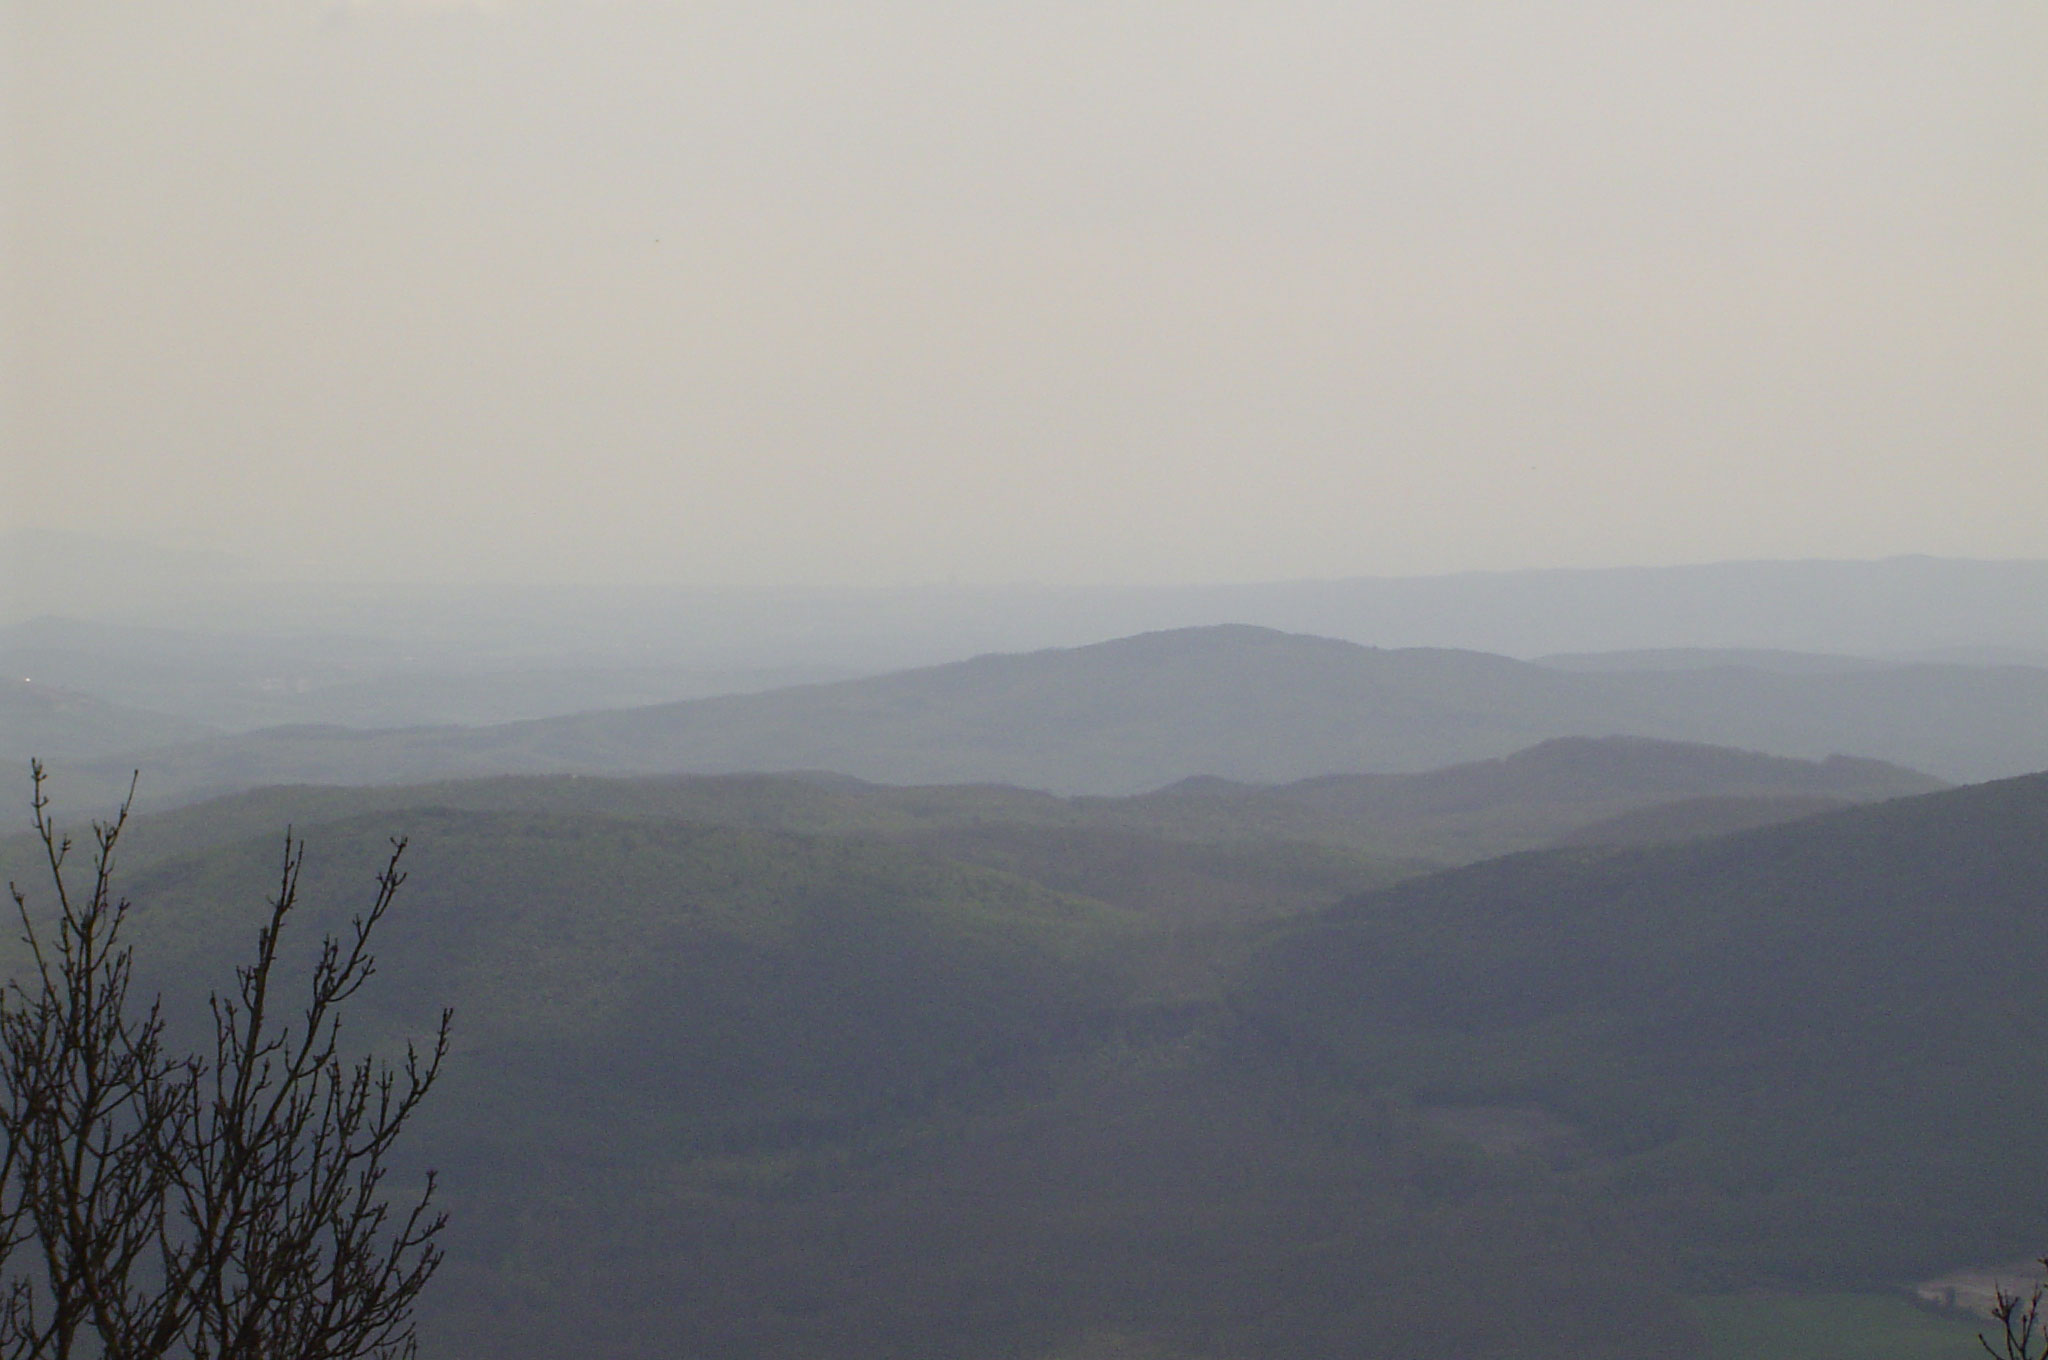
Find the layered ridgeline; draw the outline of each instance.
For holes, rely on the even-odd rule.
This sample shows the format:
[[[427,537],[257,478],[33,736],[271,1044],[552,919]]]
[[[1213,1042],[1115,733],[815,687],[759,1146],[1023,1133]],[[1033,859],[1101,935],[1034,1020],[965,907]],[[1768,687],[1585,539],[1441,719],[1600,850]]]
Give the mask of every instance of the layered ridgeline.
[[[1468,651],[1383,649],[1238,625],[1150,634],[1074,649],[1002,655],[865,679],[495,726],[364,732],[337,727],[273,729],[147,751],[98,766],[102,798],[137,764],[148,767],[159,798],[189,798],[274,782],[387,783],[518,772],[631,773],[822,770],[893,783],[1001,782],[1068,793],[1129,794],[1200,774],[1271,783],[1352,771],[1406,772],[1495,757],[1556,736],[1626,734],[1711,743],[1811,758],[1840,753],[1893,761],[1949,779],[1993,778],[2048,766],[2048,667],[1936,665],[1852,667],[1802,671],[1739,665],[1616,671],[1562,669]]]
[[[379,711],[410,713],[403,723],[439,721],[485,721],[506,694],[461,697],[459,684],[411,695],[402,681],[551,670],[551,690],[576,672],[609,689],[602,671],[757,671],[800,664],[873,674],[991,652],[1019,652],[1229,621],[1386,647],[1442,647],[1520,656],[1700,648],[1930,660],[2024,660],[2048,665],[2048,562],[1897,557],[1878,561],[1757,561],[1660,567],[1537,570],[1199,586],[1120,587],[924,587],[871,591],[736,590],[556,584],[440,585],[415,579],[378,584],[278,578],[261,563],[82,536],[0,530],[0,668],[25,660],[68,667],[98,697],[170,710],[209,723],[347,721],[365,697],[340,692],[373,682]],[[20,670],[61,686],[72,679]]]
[[[1427,867],[1570,842],[1594,844],[1683,839],[1730,828],[1716,823],[1762,824],[1947,787],[1932,776],[1878,761],[1838,756],[1812,761],[1647,737],[1557,738],[1508,756],[1413,774],[1333,775],[1273,785],[1197,776],[1145,794],[1118,797],[1056,794],[1005,785],[886,785],[826,774],[747,774],[610,779],[581,776],[507,776],[406,786],[282,786],[229,796],[155,815],[130,832],[131,853],[195,849],[290,822],[305,827],[366,813],[425,807],[674,820],[808,834],[868,835],[945,847],[948,853],[1026,854],[1028,845],[1056,846],[1055,856],[1072,857],[1084,842],[1105,847],[1118,841],[1229,844],[1285,843]],[[76,773],[59,767],[50,779],[60,801],[78,803]],[[160,801],[153,767],[140,782],[141,805]]]
[[[1134,814],[1218,836],[1232,828],[1283,827],[1295,838],[1358,845],[1445,862],[1467,861],[1566,841],[1585,844],[1678,840],[1789,820],[1858,803],[1934,791],[1942,781],[1884,762],[1836,755],[1818,762],[1646,737],[1557,738],[1500,759],[1471,762],[1425,773],[1332,775],[1264,787],[1209,777],[1188,780],[1120,802]]]
[[[411,874],[358,1029],[383,1047],[455,1004],[459,1049],[414,1150],[443,1169],[457,1217],[430,1321],[436,1353],[454,1356],[1209,1357],[1706,1357],[1710,1351],[1680,1296],[1704,1289],[1885,1287],[2035,1249],[2048,1214],[2023,1188],[2040,1180],[2048,944],[2034,931],[2048,870],[2048,778],[1882,802],[1737,836],[1641,849],[1538,851],[1425,878],[1346,843],[1286,838],[1255,822],[1162,820],[1176,799],[1063,799],[1002,789],[892,789],[830,779],[653,780],[513,779],[415,789],[275,790],[140,821],[124,863],[151,975],[185,993],[245,951],[287,818],[309,834],[307,933],[361,905],[389,833],[412,835]],[[1638,743],[1578,743],[1426,778],[1591,808],[1698,791],[1674,770],[1749,766],[1737,753],[1670,750],[1657,778]],[[1829,767],[1765,764],[1785,797],[1813,796]],[[1850,765],[1874,784],[1912,776]]]

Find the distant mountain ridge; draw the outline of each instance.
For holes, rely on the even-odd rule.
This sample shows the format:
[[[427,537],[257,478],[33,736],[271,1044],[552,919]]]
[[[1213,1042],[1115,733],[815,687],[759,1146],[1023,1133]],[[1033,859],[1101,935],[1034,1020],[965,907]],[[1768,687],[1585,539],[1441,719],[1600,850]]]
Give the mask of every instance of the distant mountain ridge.
[[[1290,824],[1307,838],[1318,827],[1328,836],[1354,835],[1380,848],[1441,861],[1462,862],[1564,840],[1578,845],[1673,840],[1783,821],[1841,807],[1940,790],[1945,782],[1886,762],[1841,756],[1811,761],[1651,737],[1556,738],[1502,758],[1419,773],[1321,776],[1277,786],[1255,786],[1201,776],[1131,800],[1133,806],[1172,814],[1191,824],[1205,815],[1212,826]]]
[[[1698,743],[1631,736],[1555,738],[1497,759],[1408,776],[1322,775],[1276,788],[1271,792],[1311,804],[1338,808],[1398,801],[1408,806],[1509,799],[1540,786],[1547,798],[1645,796],[1683,796],[1711,788],[1722,793],[1738,787],[1755,793],[1814,794],[1873,799],[1928,792],[1944,786],[1942,781],[1883,761],[1837,754],[1815,761]]]
[[[1841,753],[1876,758],[1963,782],[2048,767],[2048,669],[1919,665],[1828,674],[1783,674],[1735,668],[1579,674],[1487,654],[1436,649],[1385,650],[1242,625],[1151,633],[1072,649],[1005,654],[858,680],[477,728],[360,732],[337,728],[281,728],[141,752],[75,775],[98,779],[101,794],[125,783],[125,769],[146,766],[158,796],[184,800],[269,783],[398,783],[502,773],[647,774],[693,772],[828,770],[889,784],[1002,782],[1063,793],[1134,794],[1202,773],[1267,784],[1356,771],[1410,772],[1503,756],[1557,736],[1637,735],[1809,758]]]

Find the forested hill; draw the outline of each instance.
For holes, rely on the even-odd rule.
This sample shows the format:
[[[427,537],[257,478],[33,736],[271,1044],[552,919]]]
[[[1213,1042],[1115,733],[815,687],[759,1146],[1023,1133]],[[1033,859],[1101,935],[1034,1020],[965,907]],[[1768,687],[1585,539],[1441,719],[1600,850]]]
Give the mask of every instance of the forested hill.
[[[2034,1187],[2048,1178],[2048,776],[2031,776],[1865,807],[1691,845],[1519,855],[1412,882],[1354,900],[1274,947],[1250,1004],[1249,1042],[1346,1083],[1398,1089],[1423,1104],[1536,1106],[1578,1131],[1599,1155],[1579,1183],[1666,1225],[1691,1267],[1722,1286],[1825,1280],[1894,1283],[1962,1261],[2004,1259],[2037,1246],[2047,1207]]]
[[[464,1360],[558,1360],[558,1356],[888,1359],[982,1355],[1044,1360],[1137,1347],[1230,1360],[1412,1355],[1475,1278],[1500,1277],[1488,1316],[1463,1330],[1497,1348],[1543,1317],[1540,1360],[1690,1360],[1690,1329],[1670,1326],[1670,1280],[1595,1214],[1509,1176],[1466,1181],[1470,1150],[1435,1126],[1228,1061],[1216,1041],[1235,967],[1277,906],[1310,909],[1315,862],[1166,843],[1135,877],[1120,855],[1060,853],[988,868],[954,858],[948,843],[736,829],[650,816],[412,807],[315,822],[293,958],[304,963],[318,928],[343,928],[395,830],[411,835],[408,884],[381,940],[379,977],[355,1002],[353,1036],[388,1052],[453,1004],[457,1047],[400,1175],[437,1165],[455,1221],[425,1320],[435,1353]],[[195,851],[145,847],[123,860],[144,989],[167,988],[179,1033],[195,1021],[196,987],[225,981],[277,876],[275,827]],[[1255,870],[1274,899],[1255,915],[1223,911]]]
[[[350,1032],[386,1052],[453,1003],[458,1047],[412,1151],[443,1170],[455,1221],[427,1320],[437,1353],[468,1360],[830,1355],[840,1359],[1185,1355],[1211,1360],[1400,1360],[1432,1351],[1455,1316],[1460,1354],[1504,1360],[1700,1360],[1706,1343],[1681,1298],[1719,1290],[1884,1288],[2039,1248],[2048,1129],[2048,776],[1935,792],[1684,846],[1526,852],[1430,876],[1337,846],[1101,820],[1152,800],[1063,799],[1006,789],[905,789],[754,776],[647,782],[510,778],[416,789],[275,790],[139,821],[119,861],[146,989],[165,988],[180,1026],[247,948],[290,819],[310,835],[298,952],[358,909],[393,832],[412,836],[408,880]],[[1450,785],[1596,790],[1602,777],[1662,795],[1684,783],[1648,774],[1724,766],[1802,784],[1830,768],[1595,742],[1465,770]],[[1849,773],[1883,782],[1908,776],[1851,763]],[[33,862],[5,866],[35,896]]]
[[[860,680],[487,727],[364,732],[338,728],[280,728],[149,751],[99,766],[102,785],[114,788],[137,763],[150,769],[160,796],[192,797],[273,782],[388,783],[511,772],[648,773],[741,770],[828,770],[891,783],[1000,782],[1070,793],[1132,793],[1202,774],[1268,783],[1357,771],[1404,772],[1499,756],[1553,737],[1635,734],[1816,758],[1838,753],[1893,761],[1949,779],[1997,777],[2048,767],[2048,668],[1920,665],[1799,674],[1733,666],[1632,672],[1569,672],[1481,653],[1423,649],[1390,651],[1241,625],[1152,633],[1080,648],[1002,655]]]

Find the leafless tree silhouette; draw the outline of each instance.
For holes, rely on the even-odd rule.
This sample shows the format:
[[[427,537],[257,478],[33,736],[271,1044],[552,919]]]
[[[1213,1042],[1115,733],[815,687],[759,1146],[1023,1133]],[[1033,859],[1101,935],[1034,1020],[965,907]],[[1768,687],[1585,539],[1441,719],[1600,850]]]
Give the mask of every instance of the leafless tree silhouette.
[[[2048,1330],[2044,1330],[2043,1302],[2048,1296],[2048,1286],[2036,1285],[2027,1295],[2008,1294],[2002,1287],[1998,1289],[1992,1315],[2001,1325],[2003,1334],[1995,1346],[1993,1338],[1980,1334],[1979,1339],[1986,1353],[1998,1360],[2048,1360]],[[2041,1265],[2048,1271],[2048,1258],[2043,1258]]]
[[[283,1003],[278,947],[296,907],[304,844],[287,833],[279,881],[250,962],[238,968],[233,994],[212,996],[213,1053],[180,1054],[169,1046],[161,1003],[132,1000],[132,950],[122,937],[130,905],[113,891],[113,857],[130,808],[93,827],[91,887],[81,894],[68,879],[69,840],[54,827],[38,763],[31,806],[55,899],[53,921],[40,923],[23,890],[11,884],[28,962],[0,999],[0,1356],[8,1360],[351,1360],[414,1355],[413,1306],[441,1260],[433,1176],[408,1207],[394,1209],[383,1193],[388,1153],[437,1078],[448,1045],[449,1013],[425,1052],[410,1046],[400,1066],[345,1057],[337,1042],[341,1008],[376,971],[368,944],[399,890],[404,841],[395,840],[371,906],[342,935],[324,939],[299,1006]]]

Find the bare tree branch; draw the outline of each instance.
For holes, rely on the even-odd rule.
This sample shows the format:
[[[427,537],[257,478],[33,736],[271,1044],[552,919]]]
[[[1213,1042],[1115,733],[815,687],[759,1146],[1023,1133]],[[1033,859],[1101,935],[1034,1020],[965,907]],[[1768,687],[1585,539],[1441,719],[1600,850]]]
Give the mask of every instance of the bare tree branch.
[[[448,1011],[425,1053],[409,1045],[403,1066],[343,1058],[340,1009],[376,973],[370,942],[403,882],[404,840],[394,840],[371,906],[343,935],[323,940],[294,1019],[276,1018],[281,939],[298,903],[304,844],[287,831],[277,890],[232,994],[210,997],[215,1043],[210,1057],[169,1052],[160,1004],[131,1004],[132,952],[122,937],[129,903],[113,894],[112,865],[134,793],[110,822],[94,824],[91,890],[80,898],[67,880],[70,845],[49,816],[42,766],[32,764],[32,812],[55,898],[54,927],[40,927],[24,892],[10,884],[31,970],[0,993],[0,1360],[203,1358],[207,1360],[394,1360],[414,1354],[413,1306],[441,1261],[435,1179],[397,1216],[383,1193],[389,1153],[438,1078],[448,1047]]]
[[[2001,1326],[2002,1332],[1995,1347],[1992,1338],[1980,1334],[1978,1339],[1985,1352],[1996,1360],[2048,1360],[2048,1335],[2043,1332],[2043,1304],[2048,1295],[2048,1285],[2038,1284],[2026,1295],[2008,1294],[2001,1286],[1996,1292],[1992,1316]],[[2040,1261],[2044,1271],[2048,1271],[2048,1257]]]

